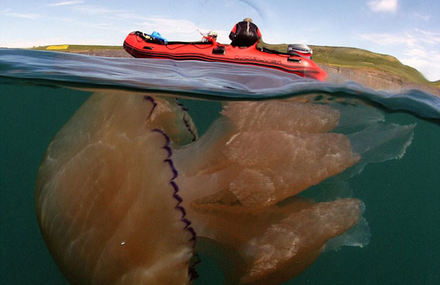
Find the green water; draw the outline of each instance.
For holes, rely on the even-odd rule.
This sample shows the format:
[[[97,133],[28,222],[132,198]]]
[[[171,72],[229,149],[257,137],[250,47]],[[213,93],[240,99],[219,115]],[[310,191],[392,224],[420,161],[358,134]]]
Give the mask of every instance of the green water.
[[[3,284],[63,284],[64,278],[53,263],[39,231],[34,206],[34,184],[39,166],[47,147],[54,135],[88,96],[87,93],[56,88],[6,85],[0,85],[1,101],[1,151],[2,163],[0,167],[1,207],[2,211],[1,220],[1,279]]]
[[[364,216],[368,222],[371,234],[370,243],[365,247],[343,247],[338,250],[331,250],[324,252],[308,270],[285,284],[440,284],[440,274],[437,269],[440,262],[440,190],[440,177],[438,170],[440,159],[440,128],[438,122],[424,120],[407,113],[385,113],[387,123],[397,123],[401,125],[416,124],[413,140],[402,158],[367,165],[361,174],[350,179],[348,183],[354,197],[363,201],[367,207]],[[0,165],[1,249],[1,274],[0,279],[2,284],[67,284],[52,259],[39,232],[34,205],[34,185],[39,165],[49,143],[56,133],[88,97],[89,93],[72,89],[16,84],[0,84],[0,138],[0,156],[3,161]],[[221,110],[221,103],[212,101],[183,100],[198,128],[200,133],[204,132]],[[200,277],[194,284],[222,284],[223,277],[214,262],[202,256],[202,262],[197,268]]]

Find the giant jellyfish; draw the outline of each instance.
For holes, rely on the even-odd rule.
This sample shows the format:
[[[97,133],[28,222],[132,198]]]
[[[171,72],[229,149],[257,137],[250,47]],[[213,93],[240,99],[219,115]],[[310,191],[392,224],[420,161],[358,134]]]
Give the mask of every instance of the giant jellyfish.
[[[370,160],[387,159],[369,156],[370,150],[381,143],[367,143],[373,132],[368,125],[351,136],[332,131],[340,124],[340,111],[325,104],[315,104],[298,100],[224,103],[221,115],[200,138],[194,124],[183,107],[172,97],[108,94],[98,92],[90,97],[56,136],[50,145],[39,171],[36,189],[36,207],[41,230],[48,247],[60,269],[72,284],[189,284],[196,275],[197,251],[212,252],[218,247],[227,261],[223,268],[229,284],[278,284],[305,270],[319,255],[328,240],[341,235],[362,220],[363,202],[354,198],[346,197],[318,202],[297,194],[331,177],[352,170],[351,176]],[[410,141],[412,127],[387,126],[382,133],[400,132],[404,146]]]

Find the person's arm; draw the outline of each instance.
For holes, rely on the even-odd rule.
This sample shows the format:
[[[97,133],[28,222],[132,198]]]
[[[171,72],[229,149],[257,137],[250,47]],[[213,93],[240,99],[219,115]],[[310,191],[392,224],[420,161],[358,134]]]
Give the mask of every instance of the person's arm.
[[[237,25],[234,25],[234,26],[231,31],[229,35],[230,40],[234,40],[236,36],[236,33]]]
[[[262,37],[261,33],[258,27],[257,28],[257,35],[259,39]]]

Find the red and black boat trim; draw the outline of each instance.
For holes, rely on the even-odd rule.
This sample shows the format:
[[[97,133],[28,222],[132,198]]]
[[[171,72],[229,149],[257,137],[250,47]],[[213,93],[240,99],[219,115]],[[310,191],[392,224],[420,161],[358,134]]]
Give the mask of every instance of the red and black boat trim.
[[[214,41],[204,42],[166,42],[160,39],[153,38],[140,32],[131,32],[124,41],[124,48],[128,53],[137,58],[157,58],[177,60],[198,60],[212,62],[223,62],[227,63],[252,65],[275,69],[305,77],[317,79],[323,81],[326,77],[326,73],[321,69],[307,56],[297,53],[292,54],[269,51],[261,51],[254,45],[245,48],[228,45],[219,44]]]

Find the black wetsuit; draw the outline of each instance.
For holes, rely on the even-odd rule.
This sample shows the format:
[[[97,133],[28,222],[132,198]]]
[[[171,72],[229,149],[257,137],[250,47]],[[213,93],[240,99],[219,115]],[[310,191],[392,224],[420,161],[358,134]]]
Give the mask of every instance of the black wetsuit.
[[[250,46],[254,44],[261,38],[261,34],[258,28],[255,24],[246,21],[242,21],[242,22],[237,23],[232,30],[229,36],[232,42],[231,43],[232,46],[242,46],[246,47]]]

